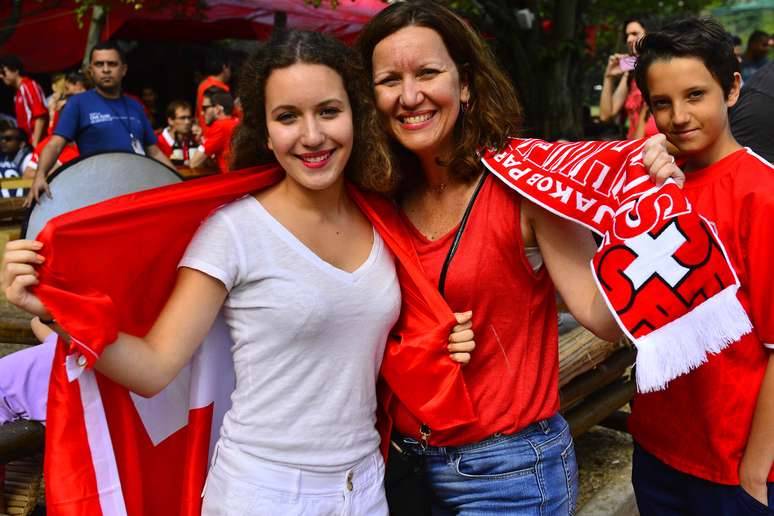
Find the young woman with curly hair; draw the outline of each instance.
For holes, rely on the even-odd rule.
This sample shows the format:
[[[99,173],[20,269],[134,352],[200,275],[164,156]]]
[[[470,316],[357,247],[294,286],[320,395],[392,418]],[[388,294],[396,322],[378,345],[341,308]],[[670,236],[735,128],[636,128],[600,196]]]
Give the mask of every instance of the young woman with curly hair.
[[[387,338],[400,313],[401,299],[393,255],[346,191],[345,177],[361,188],[385,193],[395,186],[389,149],[371,101],[370,87],[357,54],[329,36],[307,32],[284,32],[262,47],[245,68],[240,89],[245,116],[235,135],[233,160],[237,168],[277,160],[286,176],[272,186],[219,208],[199,228],[179,265],[176,285],[153,327],[144,338],[121,333],[96,361],[96,370],[140,395],[153,396],[173,380],[194,354],[221,309],[231,334],[236,383],[204,489],[203,515],[298,514],[387,514],[379,433],[375,430],[376,382]],[[3,283],[10,301],[47,320],[52,317],[41,301],[27,289],[38,283],[34,266],[41,263],[39,242],[21,240],[9,243],[4,258]]]

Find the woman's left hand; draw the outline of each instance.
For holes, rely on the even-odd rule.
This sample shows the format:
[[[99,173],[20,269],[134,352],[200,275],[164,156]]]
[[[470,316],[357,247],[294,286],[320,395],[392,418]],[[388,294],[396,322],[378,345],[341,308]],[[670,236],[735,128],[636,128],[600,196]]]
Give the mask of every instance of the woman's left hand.
[[[453,361],[465,365],[469,363],[471,359],[471,354],[475,347],[474,334],[472,328],[472,311],[454,314],[458,324],[452,328],[452,332],[449,337],[449,344],[447,348]]]
[[[668,153],[668,143],[665,135],[659,133],[649,138],[645,143],[643,150],[643,163],[647,170],[651,179],[655,182],[657,186],[661,186],[666,180],[670,178],[674,180],[681,189],[685,182],[685,174],[675,163],[674,157]]]

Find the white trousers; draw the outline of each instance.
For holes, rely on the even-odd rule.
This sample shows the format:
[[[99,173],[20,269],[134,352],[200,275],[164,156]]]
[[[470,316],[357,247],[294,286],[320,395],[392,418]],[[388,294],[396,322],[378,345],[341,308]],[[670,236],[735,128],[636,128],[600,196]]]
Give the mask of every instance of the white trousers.
[[[377,451],[347,470],[333,473],[316,473],[258,460],[234,450],[225,449],[219,444],[205,484],[202,516],[276,516],[388,516],[388,509],[383,487],[384,464],[381,454]]]

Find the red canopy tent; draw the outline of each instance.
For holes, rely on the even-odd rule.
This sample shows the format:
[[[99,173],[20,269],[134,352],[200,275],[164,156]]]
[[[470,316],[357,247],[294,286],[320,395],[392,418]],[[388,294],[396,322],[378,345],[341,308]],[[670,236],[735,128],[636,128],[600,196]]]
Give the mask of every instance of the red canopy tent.
[[[276,13],[285,13],[287,28],[327,32],[346,41],[351,41],[367,21],[387,5],[383,0],[342,0],[334,10],[328,1],[323,1],[319,8],[299,0],[185,0],[178,2],[157,2],[158,8],[148,1],[141,10],[135,11],[129,6],[119,4],[109,11],[101,39],[114,38],[141,40],[209,41],[228,38],[239,39],[265,39],[274,27]],[[83,58],[90,21],[84,18],[83,27],[79,27],[75,16],[76,0],[42,0],[35,2],[0,2],[0,53],[14,53],[21,57],[28,72],[41,73],[56,71],[77,65]]]

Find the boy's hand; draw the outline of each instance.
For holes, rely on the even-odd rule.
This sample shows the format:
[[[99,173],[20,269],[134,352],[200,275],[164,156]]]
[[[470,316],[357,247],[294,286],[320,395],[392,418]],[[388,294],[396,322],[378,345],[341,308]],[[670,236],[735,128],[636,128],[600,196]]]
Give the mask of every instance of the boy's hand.
[[[739,475],[741,487],[749,494],[764,505],[768,507],[768,491],[767,478],[770,467],[763,474],[756,474],[754,465],[749,464],[754,461],[747,460],[746,453],[742,460],[739,471]]]
[[[468,311],[463,313],[454,313],[455,317],[458,323],[453,329],[449,337],[449,344],[447,348],[453,361],[465,365],[470,362],[471,357],[471,353],[475,348],[474,335],[472,329],[472,311]]]
[[[674,180],[681,189],[685,182],[685,174],[675,163],[674,157],[669,154],[667,146],[666,136],[660,133],[649,138],[646,142],[643,149],[643,163],[649,173],[651,180],[655,182],[657,186],[661,186],[666,180],[670,178]]]

